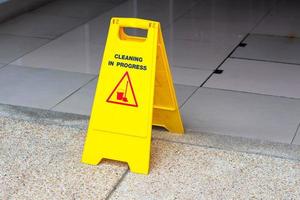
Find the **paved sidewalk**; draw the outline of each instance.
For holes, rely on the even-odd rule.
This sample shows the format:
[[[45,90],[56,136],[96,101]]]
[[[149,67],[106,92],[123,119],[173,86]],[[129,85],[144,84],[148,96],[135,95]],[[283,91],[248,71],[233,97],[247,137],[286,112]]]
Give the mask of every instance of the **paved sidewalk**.
[[[300,199],[300,146],[276,143],[225,136],[219,136],[202,133],[187,133],[183,136],[170,134],[159,128],[154,128],[153,133],[151,163],[151,170],[148,176],[130,173],[126,164],[106,160],[97,166],[84,165],[80,161],[88,120],[86,116],[75,115],[14,106],[0,105],[0,199]]]

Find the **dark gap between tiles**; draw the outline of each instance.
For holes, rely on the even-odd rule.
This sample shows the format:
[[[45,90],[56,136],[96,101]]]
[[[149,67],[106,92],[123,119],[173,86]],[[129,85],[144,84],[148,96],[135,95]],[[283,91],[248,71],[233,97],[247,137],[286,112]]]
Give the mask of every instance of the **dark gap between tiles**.
[[[296,66],[300,65],[300,63],[294,63],[286,62],[276,61],[270,60],[256,59],[252,58],[238,57],[233,56],[229,58],[234,59],[246,60],[255,61],[267,62],[272,63],[285,64],[294,65],[298,65]]]

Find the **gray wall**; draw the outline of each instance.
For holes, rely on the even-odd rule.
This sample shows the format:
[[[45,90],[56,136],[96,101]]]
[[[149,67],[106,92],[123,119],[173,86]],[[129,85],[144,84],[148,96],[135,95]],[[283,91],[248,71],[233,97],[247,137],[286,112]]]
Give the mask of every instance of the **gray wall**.
[[[0,0],[0,22],[17,15],[30,10],[48,2],[52,0]]]

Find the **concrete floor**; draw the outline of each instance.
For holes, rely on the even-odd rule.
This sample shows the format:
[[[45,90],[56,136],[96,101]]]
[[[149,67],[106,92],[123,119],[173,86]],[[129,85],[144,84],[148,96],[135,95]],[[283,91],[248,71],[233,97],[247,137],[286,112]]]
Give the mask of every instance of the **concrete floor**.
[[[80,162],[82,150],[89,118],[81,115],[67,114],[14,106],[0,105],[0,151],[0,199],[7,199],[144,199],[300,199],[300,146],[225,136],[188,132],[185,136],[174,135],[158,129],[153,129],[150,174],[146,176],[129,172],[126,164],[105,160],[97,166],[90,166]]]

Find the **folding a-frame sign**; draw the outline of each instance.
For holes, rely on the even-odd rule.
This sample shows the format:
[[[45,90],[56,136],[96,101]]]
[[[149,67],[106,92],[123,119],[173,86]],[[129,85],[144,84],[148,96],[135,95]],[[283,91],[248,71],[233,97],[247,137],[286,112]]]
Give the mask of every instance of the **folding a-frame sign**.
[[[89,164],[97,165],[104,158],[120,161],[127,162],[131,171],[137,173],[148,174],[149,168],[152,124],[164,127],[171,132],[178,133],[183,133],[184,131],[179,111],[172,79],[161,30],[159,22],[145,20],[133,18],[112,18],[110,26],[102,63],[87,135],[82,158],[82,162]],[[143,29],[147,31],[147,37],[131,36],[125,33],[125,28],[132,28]]]

